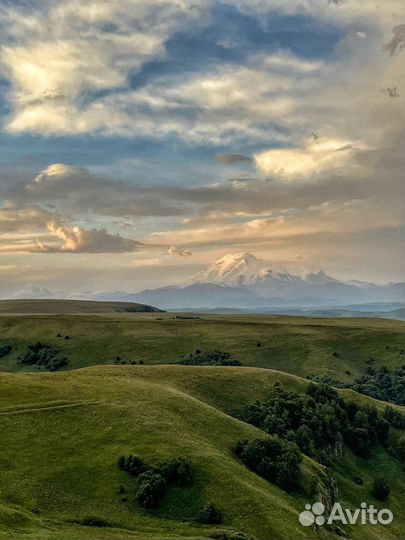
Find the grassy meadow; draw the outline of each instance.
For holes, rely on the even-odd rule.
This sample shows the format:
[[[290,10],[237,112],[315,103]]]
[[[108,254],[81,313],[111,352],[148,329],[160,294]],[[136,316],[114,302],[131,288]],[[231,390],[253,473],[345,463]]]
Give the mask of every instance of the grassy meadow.
[[[184,316],[166,313],[107,313],[100,314],[80,314],[6,315],[0,316],[0,344],[11,344],[14,350],[0,361],[0,370],[15,371],[38,369],[19,364],[18,358],[24,355],[28,345],[38,341],[55,345],[70,361],[67,370],[102,364],[113,364],[117,356],[126,363],[142,360],[146,364],[178,363],[182,357],[199,349],[228,351],[245,366],[275,369],[304,377],[320,375],[330,375],[346,383],[363,374],[368,366],[377,367],[384,365],[394,368],[403,364],[403,339],[401,322],[376,319],[311,319],[302,317],[242,315],[208,315]]]

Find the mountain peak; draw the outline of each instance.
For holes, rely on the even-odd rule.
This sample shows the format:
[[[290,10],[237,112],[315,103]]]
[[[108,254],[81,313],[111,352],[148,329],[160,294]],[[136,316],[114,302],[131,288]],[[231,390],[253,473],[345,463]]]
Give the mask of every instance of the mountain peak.
[[[307,274],[305,278],[305,279],[307,283],[316,284],[336,283],[339,281],[338,280],[328,275],[322,270],[318,270],[317,272]]]
[[[245,252],[228,253],[220,258],[206,269],[195,276],[191,279],[191,283],[211,283],[220,284],[228,286],[249,285],[255,282],[261,272],[269,270],[268,263],[255,257],[252,253]]]

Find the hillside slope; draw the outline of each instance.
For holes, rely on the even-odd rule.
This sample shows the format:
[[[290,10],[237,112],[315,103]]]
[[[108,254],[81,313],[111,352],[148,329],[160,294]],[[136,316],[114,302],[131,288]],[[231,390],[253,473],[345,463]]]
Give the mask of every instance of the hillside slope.
[[[304,493],[288,494],[249,471],[233,457],[231,449],[238,440],[263,436],[262,432],[233,418],[226,413],[265,395],[276,381],[295,389],[303,389],[307,383],[299,378],[268,370],[231,368],[200,368],[176,366],[111,366],[54,374],[0,374],[0,428],[2,435],[0,454],[0,539],[29,538],[59,539],[76,538],[212,538],[218,528],[243,532],[249,537],[273,539],[334,538],[330,532],[303,529],[296,518],[307,500]],[[116,468],[117,456],[132,452],[152,463],[175,456],[188,456],[198,470],[197,482],[191,488],[174,489],[167,495],[158,509],[153,511],[141,510],[135,500],[133,481]],[[402,533],[402,475],[399,465],[382,450],[365,462],[349,454],[343,464],[345,476],[337,470],[337,479],[341,478],[341,497],[349,504],[359,504],[369,489],[375,469],[393,476],[390,506],[397,517],[390,527],[366,526],[351,530],[352,538],[400,538]],[[206,500],[213,500],[223,511],[225,522],[220,526],[201,526],[194,520],[199,507]],[[323,468],[306,458],[302,467],[303,478],[323,477]],[[102,529],[80,525],[89,516],[104,520],[111,526]],[[357,474],[364,478],[364,486],[357,486],[350,478]],[[122,501],[119,492],[120,485],[125,485],[127,501]]]
[[[252,366],[275,369],[303,376],[328,375],[347,383],[365,373],[367,368],[385,365],[394,368],[403,365],[403,330],[401,322],[366,319],[316,319],[280,316],[214,315],[186,316],[169,314],[127,313],[115,313],[102,315],[0,316],[0,346],[8,344],[14,347],[10,354],[0,359],[0,369],[12,371],[35,369],[20,364],[18,358],[24,355],[28,345],[40,341],[54,345],[70,360],[69,369],[98,364],[113,364],[117,356],[124,362],[143,360],[146,364],[167,363],[178,363],[182,357],[199,349],[228,351],[245,366]]]
[[[0,300],[0,313],[9,314],[82,314],[99,313],[130,312],[160,312],[161,310],[152,306],[131,302],[94,301],[80,300],[64,300],[41,299],[29,300],[20,299],[16,300]]]

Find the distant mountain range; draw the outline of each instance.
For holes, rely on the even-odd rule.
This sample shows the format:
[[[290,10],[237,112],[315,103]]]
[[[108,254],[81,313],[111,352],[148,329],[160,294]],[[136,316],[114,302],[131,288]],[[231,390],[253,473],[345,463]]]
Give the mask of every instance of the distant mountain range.
[[[301,276],[274,270],[265,262],[248,253],[236,253],[226,255],[182,285],[148,290],[128,296],[128,300],[156,305],[166,309],[187,308],[216,308],[220,307],[237,308],[250,308],[334,306],[342,306],[355,303],[388,302],[402,302],[404,291],[402,283],[393,283],[382,285],[359,281],[341,281],[328,275],[322,271]]]
[[[305,310],[316,308],[320,314],[341,307],[342,316],[351,316],[343,312],[351,311],[383,313],[403,309],[404,283],[392,283],[381,285],[360,281],[341,281],[321,271],[301,276],[273,268],[266,262],[249,253],[233,253],[223,257],[185,283],[178,285],[145,290],[138,293],[112,292],[79,293],[66,295],[63,293],[40,289],[29,291],[23,291],[14,296],[20,298],[72,298],[111,301],[135,302],[157,306],[163,309],[207,309],[228,308],[268,312],[277,308],[291,312],[298,309]],[[386,304],[385,309],[351,308],[353,304]]]

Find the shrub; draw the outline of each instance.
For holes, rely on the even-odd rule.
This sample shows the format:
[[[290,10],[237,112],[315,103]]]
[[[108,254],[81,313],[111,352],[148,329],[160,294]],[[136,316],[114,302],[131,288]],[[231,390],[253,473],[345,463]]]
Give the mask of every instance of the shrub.
[[[394,428],[399,429],[403,429],[405,426],[405,416],[398,411],[391,407],[386,407],[384,410],[384,419],[390,423]]]
[[[230,353],[216,350],[214,351],[208,351],[204,352],[197,349],[196,352],[189,355],[180,362],[181,364],[186,365],[200,365],[223,366],[237,366],[241,365],[240,361],[232,359]]]
[[[181,486],[190,485],[193,480],[194,472],[193,467],[191,461],[185,458],[179,457],[164,463],[158,469],[167,482],[172,482],[177,484]]]
[[[12,350],[13,349],[11,345],[4,345],[0,346],[0,358],[2,358],[10,353]]]
[[[38,342],[33,345],[28,345],[28,350],[22,360],[22,363],[28,365],[34,365],[43,366],[50,371],[55,371],[68,364],[69,360],[65,357],[61,355],[58,349],[52,345],[48,345]]]
[[[138,477],[138,500],[141,505],[146,508],[152,508],[156,506],[165,493],[169,484],[175,484],[179,486],[186,486],[192,483],[194,475],[194,470],[191,462],[187,459],[179,457],[163,463],[158,466],[148,466],[137,456],[130,454],[129,456],[121,455],[117,461],[118,468],[134,477]],[[126,491],[121,485],[119,493],[121,495]]]
[[[167,485],[165,480],[162,475],[153,471],[149,470],[139,475],[139,485],[137,498],[140,505],[146,508],[152,508],[156,507],[160,500],[164,496]]]
[[[390,493],[390,488],[387,482],[384,478],[380,477],[374,479],[372,489],[372,493],[375,499],[382,501],[385,501],[388,497]]]
[[[299,449],[295,443],[272,437],[266,439],[256,439],[249,441],[245,440],[238,443],[235,449],[236,456],[249,468],[267,480],[288,491],[296,487],[299,476],[299,467],[302,460],[302,455]]]
[[[221,512],[217,506],[211,501],[206,504],[201,510],[199,516],[199,522],[206,524],[218,524],[222,522],[222,516]]]
[[[146,471],[148,468],[144,462],[137,456],[133,456],[132,454],[126,457],[122,455],[118,460],[118,467],[122,470],[128,473],[133,476],[138,476],[142,473]]]

